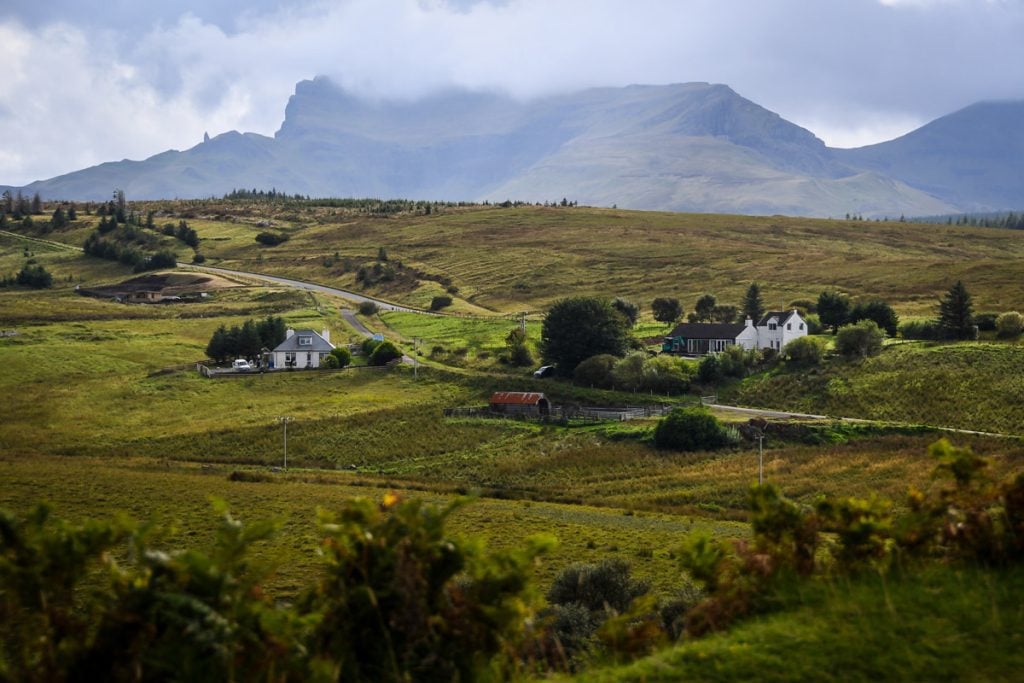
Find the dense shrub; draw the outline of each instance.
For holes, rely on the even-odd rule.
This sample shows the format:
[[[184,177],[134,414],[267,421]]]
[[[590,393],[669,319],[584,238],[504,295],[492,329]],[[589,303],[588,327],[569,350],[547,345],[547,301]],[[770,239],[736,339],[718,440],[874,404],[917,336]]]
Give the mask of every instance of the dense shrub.
[[[663,449],[686,451],[713,450],[729,444],[729,437],[716,418],[703,408],[697,407],[689,408],[676,408],[660,421],[654,431],[654,442],[657,447]]]
[[[996,331],[996,325],[999,314],[994,312],[985,312],[983,313],[979,313],[974,316],[974,322],[980,331]]]
[[[513,365],[521,367],[533,365],[534,361],[532,354],[530,351],[526,332],[520,327],[515,327],[506,335],[505,342],[508,353],[507,358],[508,362]]]
[[[547,593],[548,603],[559,605],[578,604],[593,613],[606,614],[611,611],[621,614],[627,612],[634,599],[647,593],[649,586],[648,582],[632,578],[629,564],[622,559],[612,559],[593,564],[574,564],[562,570],[556,577]]]
[[[880,300],[875,300],[856,304],[851,311],[847,321],[852,324],[864,320],[872,320],[890,336],[895,336],[898,330],[899,318],[890,305]]]
[[[697,377],[702,384],[712,384],[721,380],[724,376],[721,362],[717,354],[710,354],[701,359],[698,365]]]
[[[642,367],[642,382],[639,390],[657,393],[672,394],[679,394],[688,391],[694,375],[690,365],[685,360],[668,355],[661,355],[647,358]]]
[[[372,301],[361,301],[358,306],[358,310],[361,315],[368,316],[372,316],[377,314],[379,309],[378,305]]]
[[[613,384],[616,389],[627,391],[640,391],[644,383],[643,366],[648,357],[644,351],[636,351],[617,361],[612,371]]]
[[[289,240],[290,236],[285,233],[276,233],[263,231],[257,234],[254,241],[267,246],[275,246],[283,243]]]
[[[374,351],[383,341],[371,338],[366,338],[361,342],[360,349],[362,354],[368,357],[371,356]]]
[[[938,340],[941,336],[941,331],[937,321],[933,320],[910,320],[900,324],[898,329],[901,337],[910,340]]]
[[[196,253],[193,258],[192,263],[195,264],[200,264],[205,263],[206,259],[204,255],[200,253]]]
[[[394,360],[399,359],[403,356],[401,352],[391,341],[384,341],[376,345],[369,357],[369,364],[376,366],[385,365]]]
[[[997,318],[996,326],[999,336],[1002,337],[1011,338],[1019,336],[1024,328],[1024,319],[1019,312],[1011,311],[1002,314]]]
[[[640,312],[640,308],[638,304],[629,301],[621,298],[617,298],[612,301],[613,308],[621,314],[629,327],[635,326]]]
[[[19,272],[16,277],[16,283],[20,285],[40,289],[52,287],[53,281],[53,277],[42,265],[26,265]]]
[[[817,335],[823,333],[825,329],[821,323],[818,315],[814,313],[809,313],[803,317],[807,326],[807,331],[809,335]]]
[[[576,368],[573,375],[574,383],[580,386],[607,389],[612,388],[614,381],[613,370],[619,359],[615,356],[608,354],[599,354],[582,361]]]
[[[431,300],[430,307],[430,311],[437,311],[449,306],[453,303],[452,297],[447,295],[442,295],[438,296],[434,296]]]
[[[465,542],[445,532],[445,523],[459,502],[438,508],[388,494],[381,505],[361,498],[347,502],[338,513],[320,513],[322,562],[317,579],[294,601],[278,604],[263,590],[267,564],[253,561],[249,548],[277,532],[276,523],[240,524],[223,507],[214,545],[207,553],[194,549],[168,552],[153,540],[152,526],[122,521],[74,525],[52,520],[45,506],[22,518],[0,511],[0,675],[4,680],[45,681],[78,680],[273,680],[460,681],[509,678],[507,667],[523,637],[528,608],[530,562],[551,543],[536,539],[519,551],[491,553],[475,542]]]
[[[873,320],[863,320],[855,324],[845,326],[840,329],[836,337],[835,344],[836,350],[841,354],[847,357],[858,357],[863,358],[876,355],[881,352],[884,338],[884,333]]]
[[[326,367],[333,368],[344,368],[351,364],[352,360],[351,352],[346,347],[335,347],[325,359]]]
[[[240,326],[236,325],[229,328],[221,324],[215,331],[206,348],[206,356],[219,362],[235,358],[244,358],[255,359],[260,357],[263,348],[273,349],[285,340],[287,332],[285,322],[279,317],[269,316],[262,320],[247,320]]]
[[[624,320],[607,300],[591,297],[575,297],[560,300],[552,306],[543,321],[541,335],[541,354],[546,364],[555,365],[561,375],[571,376],[577,365],[585,359],[595,355],[606,354],[621,356],[625,353],[630,336]]]
[[[796,339],[788,343],[782,350],[781,355],[787,361],[798,364],[809,365],[816,365],[820,363],[824,355],[826,342],[818,337],[810,336],[805,336]]]

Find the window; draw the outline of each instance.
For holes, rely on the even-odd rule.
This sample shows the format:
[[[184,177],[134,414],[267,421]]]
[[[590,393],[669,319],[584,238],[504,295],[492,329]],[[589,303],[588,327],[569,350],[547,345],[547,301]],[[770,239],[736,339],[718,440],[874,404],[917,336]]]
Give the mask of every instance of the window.
[[[792,325],[791,323],[787,323],[786,327],[790,332],[792,329]]]
[[[773,322],[768,323],[768,329],[771,331],[775,331],[777,328],[777,324]]]
[[[299,336],[298,341],[298,346],[312,346],[312,336]]]
[[[799,325],[799,329],[802,330],[804,330],[804,323],[800,323]]]
[[[295,367],[295,352],[285,352],[285,367]]]

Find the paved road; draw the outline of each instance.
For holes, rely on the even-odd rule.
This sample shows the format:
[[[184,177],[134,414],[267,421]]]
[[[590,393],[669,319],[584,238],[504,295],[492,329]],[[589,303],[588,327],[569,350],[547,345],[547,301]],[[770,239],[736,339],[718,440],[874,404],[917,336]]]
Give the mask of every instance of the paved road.
[[[357,303],[372,302],[383,310],[418,313],[426,315],[437,315],[431,312],[394,304],[358,293],[308,282],[264,274],[222,268],[210,266],[190,264],[186,267],[219,274],[252,278],[309,291],[333,295],[348,299]]]

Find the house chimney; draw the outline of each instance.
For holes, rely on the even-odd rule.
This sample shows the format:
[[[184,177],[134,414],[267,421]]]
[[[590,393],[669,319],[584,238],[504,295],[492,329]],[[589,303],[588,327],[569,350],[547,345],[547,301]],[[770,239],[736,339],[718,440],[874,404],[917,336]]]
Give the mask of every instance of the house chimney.
[[[753,327],[753,322],[751,318],[750,317],[746,317],[745,322],[745,327]]]
[[[291,338],[294,334],[294,329],[290,328],[286,330],[286,339],[287,339]]]
[[[330,343],[330,333],[328,329],[324,328],[322,331],[321,336],[326,342]]]

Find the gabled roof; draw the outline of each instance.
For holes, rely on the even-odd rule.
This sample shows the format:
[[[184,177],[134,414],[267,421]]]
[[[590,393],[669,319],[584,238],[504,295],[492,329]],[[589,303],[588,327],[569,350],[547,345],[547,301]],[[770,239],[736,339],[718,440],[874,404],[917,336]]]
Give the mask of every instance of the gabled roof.
[[[778,319],[780,324],[784,324],[789,318],[797,312],[795,309],[788,311],[767,311],[765,314],[757,324],[758,327],[767,326],[770,318],[774,317]]]
[[[742,323],[683,323],[676,326],[668,336],[673,337],[681,337],[689,339],[724,339],[735,340],[744,330],[746,326]]]
[[[494,404],[536,405],[542,400],[547,400],[543,393],[535,392],[495,392],[491,397],[489,403]]]
[[[295,330],[293,335],[272,350],[275,352],[311,351],[316,352],[329,352],[335,348],[331,343],[327,341],[318,333],[309,329]],[[312,343],[308,345],[299,345],[299,337],[312,337]]]

